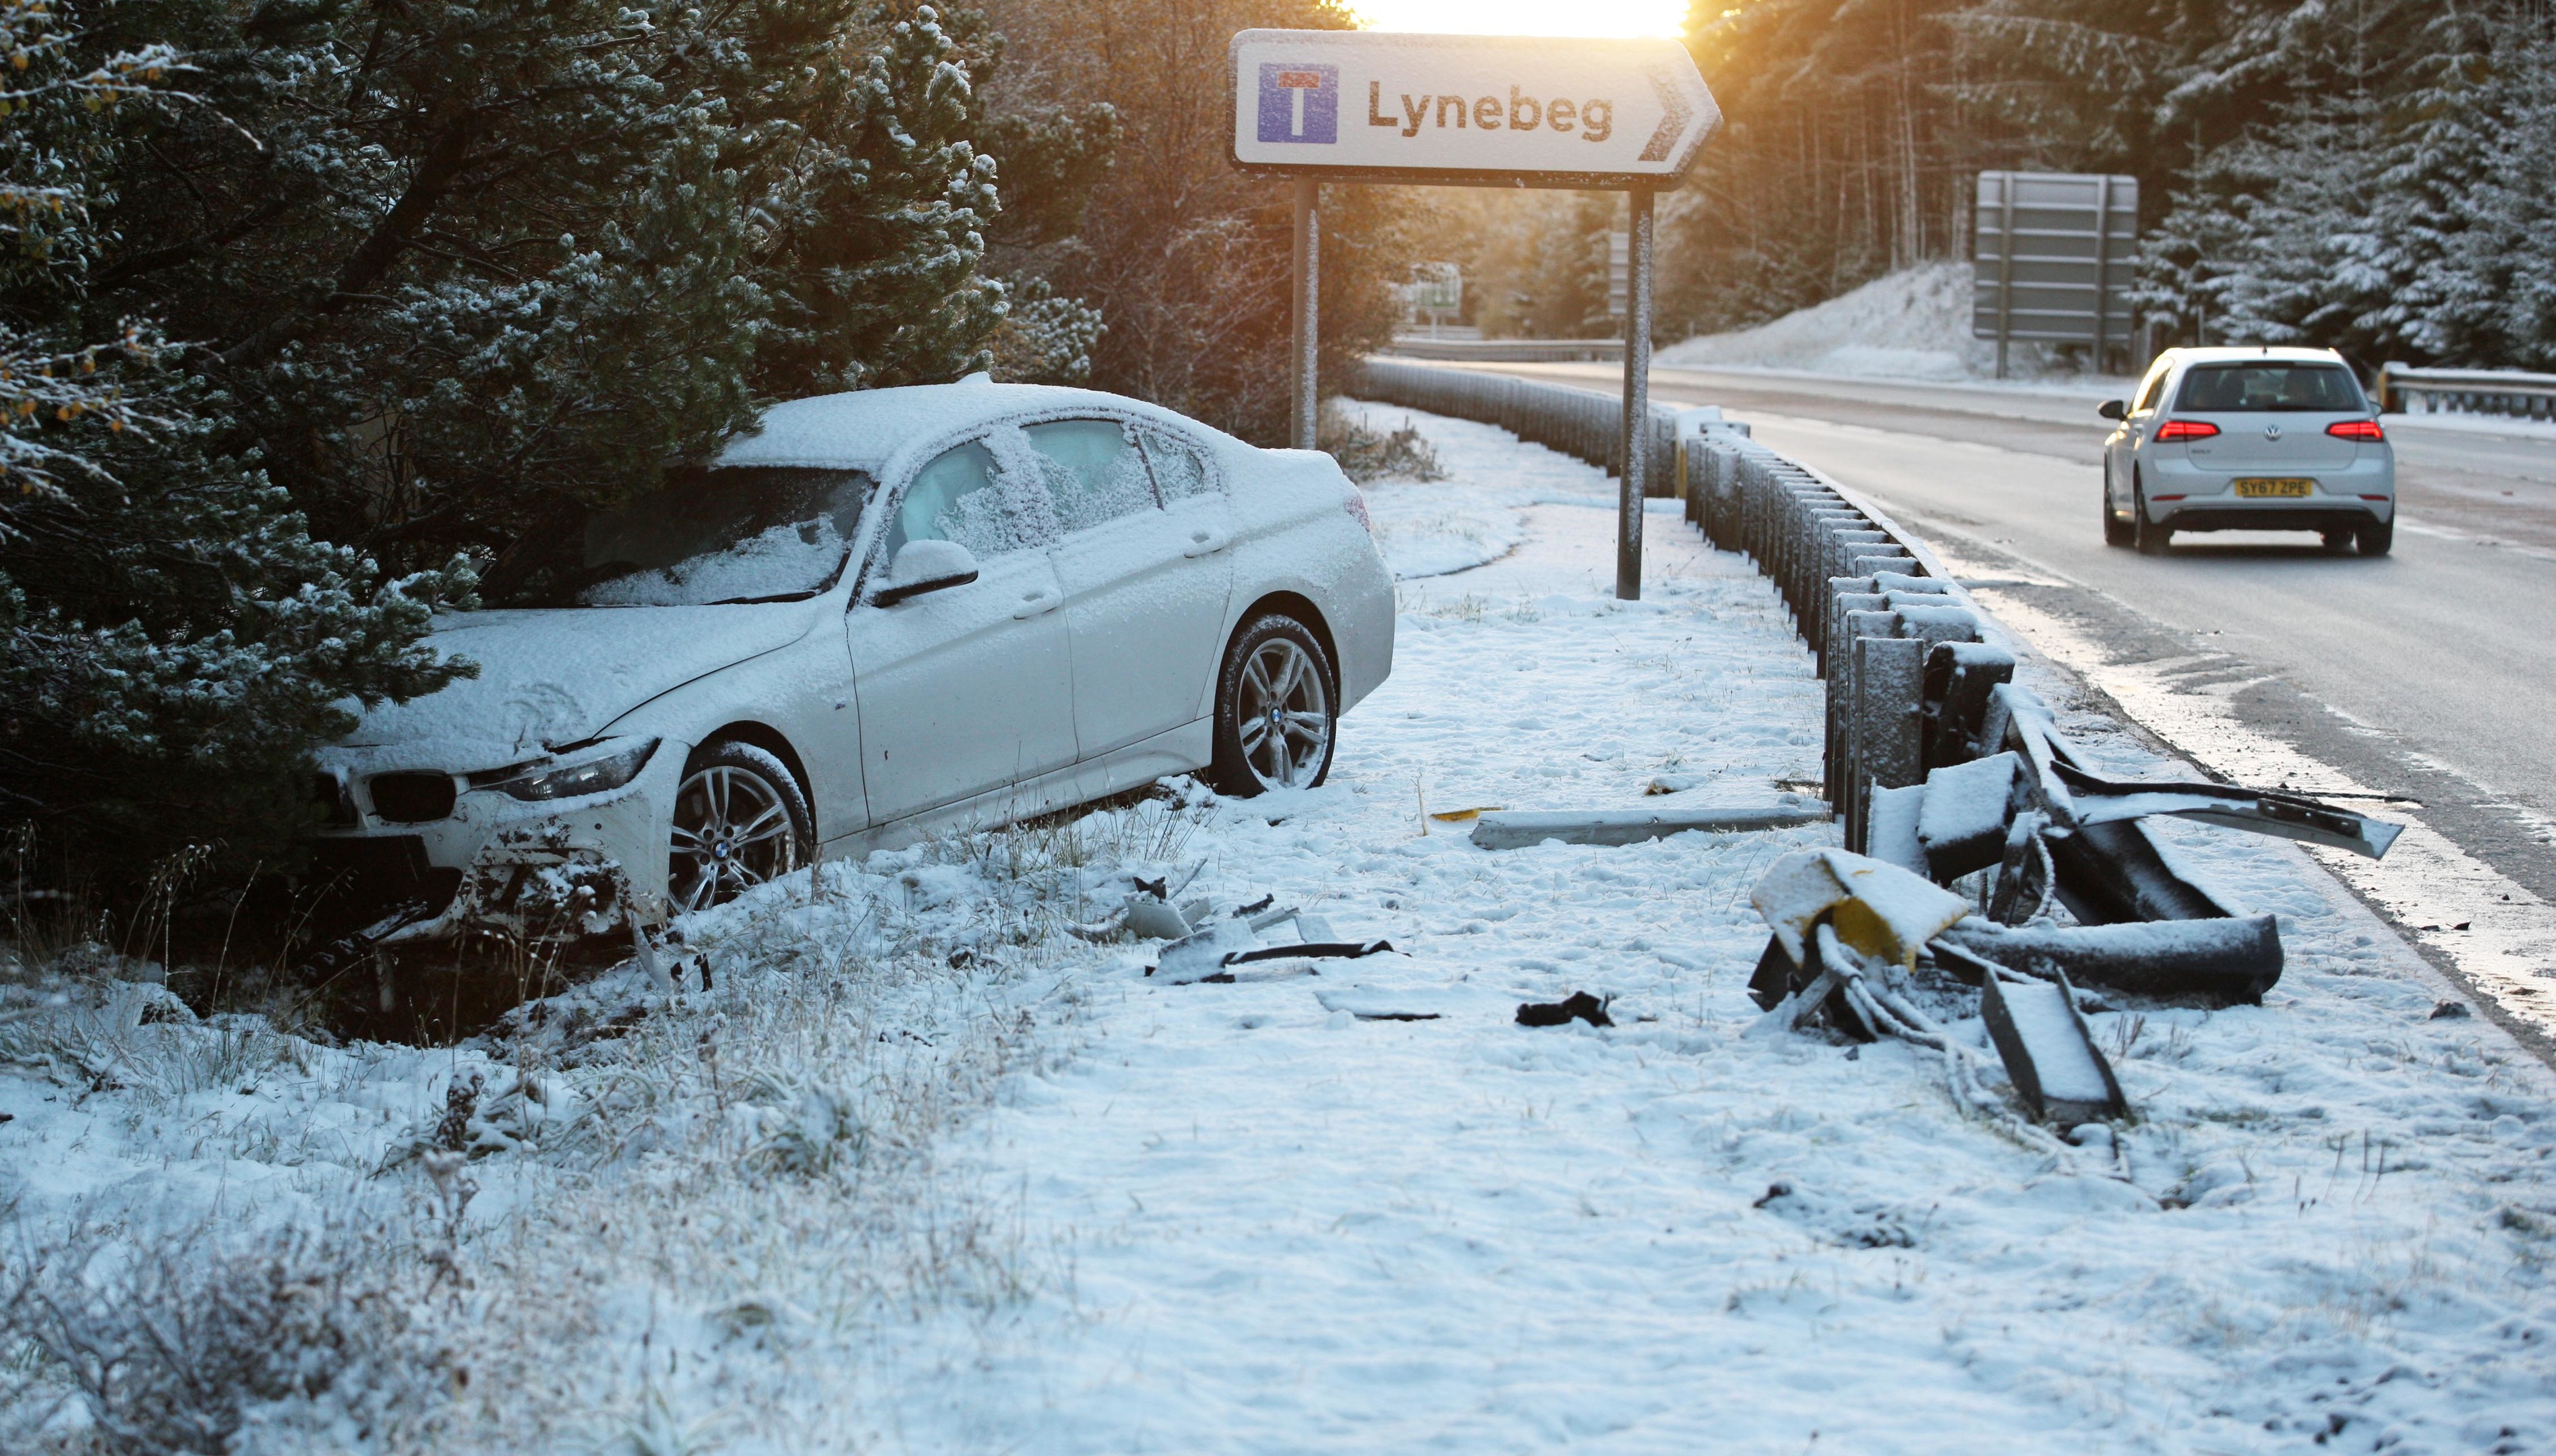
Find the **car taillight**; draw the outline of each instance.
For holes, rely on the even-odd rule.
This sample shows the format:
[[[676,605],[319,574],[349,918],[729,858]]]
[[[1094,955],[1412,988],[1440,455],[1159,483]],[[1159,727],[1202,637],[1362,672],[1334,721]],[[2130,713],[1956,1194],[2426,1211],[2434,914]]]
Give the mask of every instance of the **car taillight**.
[[[1353,487],[1343,502],[1344,510],[1372,537],[1373,529],[1366,503],[1361,493]]]
[[[2382,442],[2385,438],[2383,431],[2376,422],[2368,420],[2350,420],[2329,425],[2326,431],[2329,435],[2352,440],[2370,442]]]
[[[2207,422],[2176,420],[2170,420],[2163,424],[2152,438],[2158,442],[2214,437],[2220,433],[2218,426]]]

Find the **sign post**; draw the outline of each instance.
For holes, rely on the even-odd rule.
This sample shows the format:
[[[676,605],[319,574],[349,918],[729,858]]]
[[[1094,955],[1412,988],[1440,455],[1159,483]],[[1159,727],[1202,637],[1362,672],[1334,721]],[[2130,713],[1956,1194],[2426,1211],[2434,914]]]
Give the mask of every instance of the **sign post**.
[[[1323,181],[1627,190],[1633,204],[1627,275],[1625,401],[1616,593],[1622,599],[1639,599],[1653,259],[1653,193],[1684,179],[1722,115],[1686,50],[1674,41],[1470,37],[1341,31],[1249,30],[1236,34],[1230,47],[1234,164],[1242,170],[1295,179],[1295,238],[1292,440],[1312,448],[1315,436],[1319,257],[1318,187]]]

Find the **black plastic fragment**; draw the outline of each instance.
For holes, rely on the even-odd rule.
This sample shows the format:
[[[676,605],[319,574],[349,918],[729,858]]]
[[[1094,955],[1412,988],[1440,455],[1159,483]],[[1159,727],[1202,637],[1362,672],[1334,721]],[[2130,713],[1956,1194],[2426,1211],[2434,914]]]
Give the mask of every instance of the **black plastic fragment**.
[[[1257,961],[1294,958],[1359,958],[1375,954],[1390,952],[1393,948],[1388,940],[1377,939],[1363,942],[1312,942],[1264,946],[1230,954],[1222,962],[1227,966]]]
[[[1516,1016],[1516,1024],[1529,1027],[1551,1027],[1564,1025],[1576,1019],[1597,1027],[1610,1027],[1614,1025],[1607,1014],[1604,1003],[1587,992],[1576,992],[1562,1002],[1541,1004],[1535,1003],[1520,1004]]]

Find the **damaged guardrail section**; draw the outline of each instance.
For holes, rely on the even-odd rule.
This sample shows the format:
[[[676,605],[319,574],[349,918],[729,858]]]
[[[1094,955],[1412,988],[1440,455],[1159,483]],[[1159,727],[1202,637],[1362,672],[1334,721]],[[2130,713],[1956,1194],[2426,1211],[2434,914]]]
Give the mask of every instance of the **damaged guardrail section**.
[[[1827,685],[1823,792],[1842,823],[1844,847],[1789,855],[1766,873],[1753,898],[1773,933],[1750,984],[1769,1031],[1816,1024],[1851,1037],[1898,1036],[1941,1052],[1960,1096],[1984,1098],[1969,1068],[1978,1052],[1943,1029],[1977,1010],[2019,1097],[2037,1117],[2069,1124],[2122,1113],[2119,1088],[2084,1027],[2080,987],[2216,1005],[2259,1004],[2283,970],[2278,926],[2270,914],[2243,914],[2177,871],[2146,823],[2168,816],[2382,857],[2401,827],[2303,796],[2216,783],[2129,781],[2105,774],[2060,731],[2050,706],[2015,679],[2016,654],[1928,548],[1869,503],[1734,430],[1710,428],[1665,462],[1690,520],[1718,546],[1749,555],[1789,608]],[[1368,397],[1496,425],[1594,463],[1605,463],[1620,429],[1620,407],[1598,395],[1510,378],[1369,361]],[[1626,843],[1650,826],[1616,812],[1578,842]],[[1551,824],[1493,825],[1512,839]]]

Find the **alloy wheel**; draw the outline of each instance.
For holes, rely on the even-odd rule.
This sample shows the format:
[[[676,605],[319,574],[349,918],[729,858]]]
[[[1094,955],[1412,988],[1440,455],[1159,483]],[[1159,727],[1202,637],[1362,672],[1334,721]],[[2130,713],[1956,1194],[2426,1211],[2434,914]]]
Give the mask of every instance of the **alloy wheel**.
[[[1265,788],[1292,788],[1310,784],[1328,760],[1333,723],[1327,682],[1320,667],[1298,643],[1281,637],[1259,643],[1244,664],[1239,676],[1235,720],[1243,761]]]
[[[680,913],[700,910],[725,902],[755,886],[789,873],[797,864],[797,834],[781,791],[758,773],[730,764],[713,764],[698,770],[683,780],[674,806],[669,865],[670,894]]]

